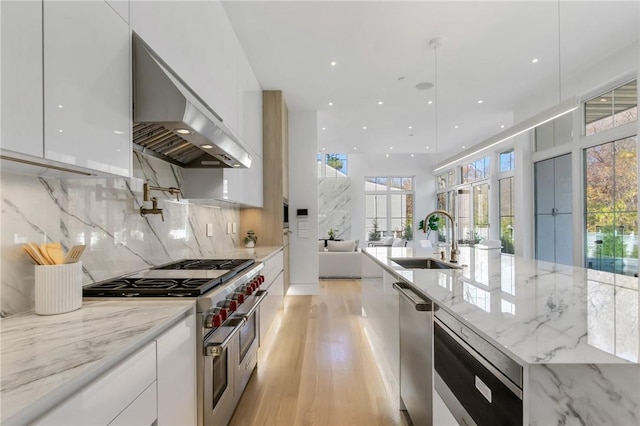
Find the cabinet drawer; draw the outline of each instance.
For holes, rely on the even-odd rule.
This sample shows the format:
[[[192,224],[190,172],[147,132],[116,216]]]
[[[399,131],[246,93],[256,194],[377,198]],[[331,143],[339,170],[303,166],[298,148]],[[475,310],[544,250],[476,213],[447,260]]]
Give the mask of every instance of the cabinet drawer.
[[[261,274],[265,276],[265,284],[263,288],[266,289],[270,286],[273,281],[283,269],[283,253],[284,252],[280,251],[263,263],[264,267]]]
[[[152,384],[156,382],[156,345],[155,340],[129,357],[45,415],[36,421],[36,425],[57,425],[66,426],[72,424],[108,424],[114,419]]]

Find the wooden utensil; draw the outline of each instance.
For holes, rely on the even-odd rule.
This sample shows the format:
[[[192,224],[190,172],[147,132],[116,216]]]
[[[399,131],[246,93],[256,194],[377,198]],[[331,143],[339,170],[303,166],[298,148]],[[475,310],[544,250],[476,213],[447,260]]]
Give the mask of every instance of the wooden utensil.
[[[25,243],[22,247],[23,249],[33,261],[36,264],[41,264],[40,261],[40,259],[35,256],[36,255],[32,253],[32,249],[26,244]]]
[[[55,263],[51,258],[48,253],[47,250],[47,243],[42,243],[39,247],[40,254],[41,254],[43,258],[47,261],[47,264],[52,265],[56,264]]]
[[[86,246],[84,245],[77,245],[72,247],[66,255],[63,261],[64,264],[73,263],[77,262],[82,254]]]
[[[39,248],[37,244],[33,243],[25,243],[23,246],[25,250],[29,251],[28,252],[38,265],[48,265],[49,263],[42,255]]]
[[[62,247],[58,241],[54,243],[50,243],[46,245],[46,251],[49,257],[55,265],[63,264],[64,260],[64,255]]]

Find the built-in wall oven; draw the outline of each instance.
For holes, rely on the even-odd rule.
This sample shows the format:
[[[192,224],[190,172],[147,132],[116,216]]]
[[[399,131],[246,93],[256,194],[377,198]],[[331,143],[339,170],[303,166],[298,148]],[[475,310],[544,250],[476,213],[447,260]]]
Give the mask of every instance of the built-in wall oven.
[[[522,398],[523,368],[508,356],[442,309],[437,309],[435,313],[434,326],[434,387],[460,425],[497,426],[495,425],[522,425],[524,420]]]

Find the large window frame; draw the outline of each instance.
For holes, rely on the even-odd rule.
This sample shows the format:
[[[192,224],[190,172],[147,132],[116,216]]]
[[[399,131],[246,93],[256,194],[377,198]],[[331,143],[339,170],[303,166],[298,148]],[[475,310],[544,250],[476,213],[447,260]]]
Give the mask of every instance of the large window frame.
[[[379,241],[387,237],[391,236],[409,241],[413,240],[414,228],[415,176],[365,176],[365,221],[366,241]]]

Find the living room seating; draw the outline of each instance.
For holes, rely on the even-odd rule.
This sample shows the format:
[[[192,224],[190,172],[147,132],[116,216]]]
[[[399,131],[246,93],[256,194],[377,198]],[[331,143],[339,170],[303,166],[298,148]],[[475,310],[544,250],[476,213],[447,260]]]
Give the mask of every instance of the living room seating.
[[[324,279],[357,278],[361,278],[361,257],[362,255],[358,247],[359,240],[327,241],[327,248],[324,247],[324,241],[318,241],[319,257],[319,278]]]

